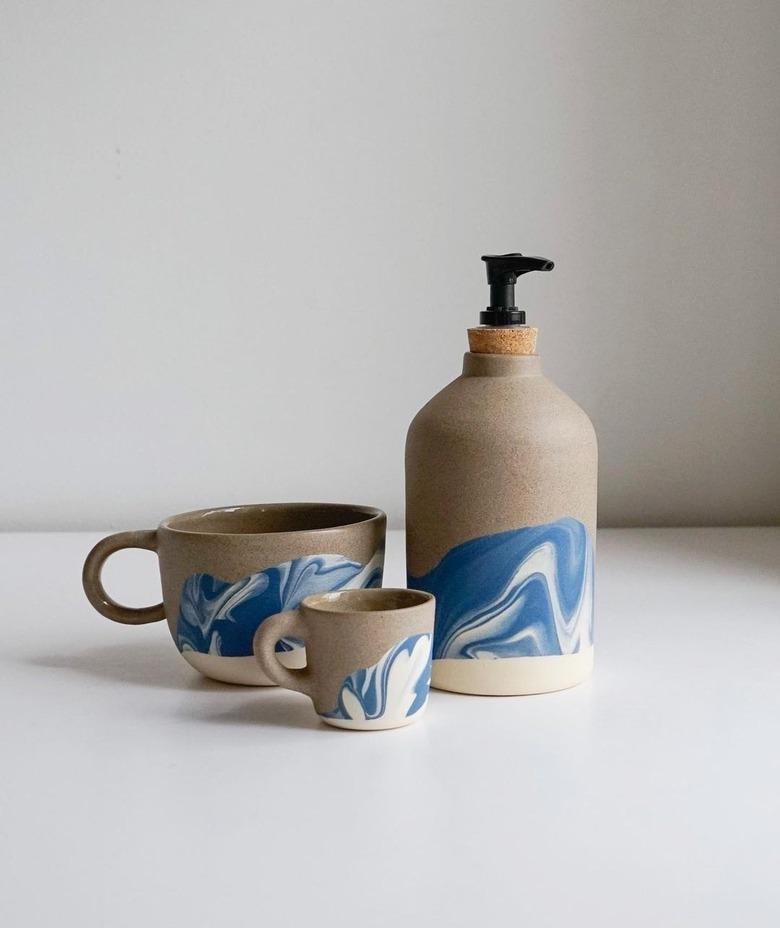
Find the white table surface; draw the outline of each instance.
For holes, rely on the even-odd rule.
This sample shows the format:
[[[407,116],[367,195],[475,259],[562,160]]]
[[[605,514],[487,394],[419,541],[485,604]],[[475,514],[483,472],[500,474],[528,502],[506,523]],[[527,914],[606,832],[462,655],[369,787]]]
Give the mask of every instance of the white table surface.
[[[433,692],[425,722],[397,731],[363,734],[333,730],[318,722],[306,697],[276,689],[231,687],[202,680],[179,657],[164,624],[124,628],[93,613],[80,591],[80,567],[97,534],[0,535],[7,642],[0,655],[0,926],[134,926],[422,926],[777,926],[780,922],[780,528],[601,531],[597,580],[597,665],[593,681],[567,692],[536,697],[480,698]],[[160,599],[153,554],[129,551],[115,556],[106,567],[107,588],[134,606]],[[402,536],[391,534],[386,585],[403,585]]]

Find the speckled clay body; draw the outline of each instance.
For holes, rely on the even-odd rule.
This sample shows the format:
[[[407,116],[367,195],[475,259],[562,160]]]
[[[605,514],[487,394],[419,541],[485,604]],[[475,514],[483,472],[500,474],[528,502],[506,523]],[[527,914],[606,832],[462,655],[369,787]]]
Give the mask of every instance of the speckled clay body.
[[[511,352],[535,350],[535,330],[521,326],[470,330],[471,351],[464,355],[463,374],[433,398],[415,417],[409,430],[406,449],[407,565],[409,586],[434,593],[437,600],[432,686],[458,692],[491,695],[522,695],[566,688],[584,680],[592,669],[593,546],[596,526],[597,448],[594,430],[586,414],[542,373],[539,356]]]
[[[307,597],[299,608],[270,618],[258,628],[254,642],[255,655],[264,674],[281,685],[309,696],[322,720],[335,727],[357,730],[377,730],[403,727],[419,719],[426,707],[430,682],[434,603],[432,596],[421,591],[398,589],[367,589],[334,592]],[[300,638],[306,646],[307,667],[293,671],[280,663],[277,643],[289,636]]]
[[[183,657],[199,672],[219,681],[252,685],[270,685],[252,655],[252,639],[262,621],[284,609],[296,608],[307,595],[341,589],[382,585],[386,517],[380,510],[359,506],[302,503],[239,506],[188,513],[165,519],[155,531],[125,532],[103,539],[92,551],[84,564],[83,583],[89,601],[103,615],[123,624],[142,624],[166,618],[172,637]],[[103,588],[99,574],[108,555],[128,546],[154,549],[159,557],[164,603],[141,610],[116,604]],[[305,657],[301,642],[292,638],[279,642],[280,659],[288,666],[304,666]]]

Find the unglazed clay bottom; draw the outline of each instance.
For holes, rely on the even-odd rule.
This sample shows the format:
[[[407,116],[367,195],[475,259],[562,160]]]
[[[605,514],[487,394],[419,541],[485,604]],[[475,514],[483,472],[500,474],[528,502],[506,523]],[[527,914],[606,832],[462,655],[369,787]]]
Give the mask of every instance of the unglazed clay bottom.
[[[361,720],[341,719],[319,715],[320,719],[325,723],[331,726],[343,729],[359,731],[388,730],[405,727],[419,720],[424,715],[425,706],[411,716],[395,720],[382,718]]]
[[[593,666],[593,645],[573,654],[491,659],[439,659],[433,661],[431,686],[438,689],[473,695],[505,696],[514,695],[531,695],[557,691],[572,687],[586,680],[591,674]]]
[[[189,650],[184,650],[181,655],[193,668],[206,677],[225,683],[250,686],[277,686],[260,669],[254,656],[226,657]],[[300,647],[291,651],[279,652],[276,657],[285,668],[296,670],[306,666],[305,648]]]

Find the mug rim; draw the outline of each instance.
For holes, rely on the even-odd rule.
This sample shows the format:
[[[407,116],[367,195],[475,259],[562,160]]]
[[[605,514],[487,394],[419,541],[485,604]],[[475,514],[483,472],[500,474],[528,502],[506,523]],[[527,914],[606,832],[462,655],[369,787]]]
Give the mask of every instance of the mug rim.
[[[304,598],[301,603],[301,607],[321,615],[353,615],[368,616],[378,612],[397,613],[404,613],[432,603],[435,599],[434,595],[426,591],[413,588],[389,587],[371,587],[367,588],[344,589],[312,594]],[[383,594],[391,594],[400,595],[413,594],[417,600],[406,605],[382,607],[381,605],[374,609],[362,609],[350,607],[347,603],[350,598],[356,598],[375,597],[379,600]],[[324,603],[345,599],[344,608],[324,608]]]
[[[322,534],[337,532],[359,525],[366,525],[386,519],[386,513],[378,508],[360,504],[342,503],[300,502],[289,503],[283,502],[255,503],[210,507],[178,513],[167,517],[160,522],[159,528],[177,534],[191,536],[233,538],[279,537],[287,535]],[[330,526],[269,531],[244,532],[216,531],[212,529],[176,524],[213,515],[228,515],[240,512],[275,512],[284,511],[300,513],[309,510],[331,510],[334,514],[339,511],[348,517],[350,513],[356,518]]]

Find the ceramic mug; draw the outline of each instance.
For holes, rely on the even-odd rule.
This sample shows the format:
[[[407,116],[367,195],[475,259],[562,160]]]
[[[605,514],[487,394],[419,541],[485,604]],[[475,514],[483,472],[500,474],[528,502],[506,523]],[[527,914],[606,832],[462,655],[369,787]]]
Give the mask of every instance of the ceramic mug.
[[[254,638],[254,653],[264,675],[282,686],[309,695],[321,720],[336,727],[360,730],[390,729],[407,725],[419,719],[427,703],[430,681],[435,599],[430,593],[405,589],[354,589],[308,596],[297,609],[283,612],[266,620],[258,629]],[[279,661],[278,642],[290,637],[302,640],[306,648],[307,663],[305,669],[289,669]]]
[[[83,586],[88,599],[97,611],[116,622],[138,625],[166,618],[172,637],[183,657],[199,672],[218,681],[251,685],[268,685],[273,682],[262,672],[251,652],[254,632],[269,616],[298,606],[309,594],[349,588],[378,587],[382,583],[386,518],[381,510],[363,506],[315,503],[250,505],[201,510],[177,515],[164,520],[156,530],[117,533],[102,540],[90,551],[83,568]],[[105,590],[101,581],[102,565],[111,554],[125,548],[142,548],[158,552],[164,602],[146,608],[131,608],[116,603]],[[306,659],[301,642],[293,636],[279,636],[277,649],[286,666],[304,666]]]

